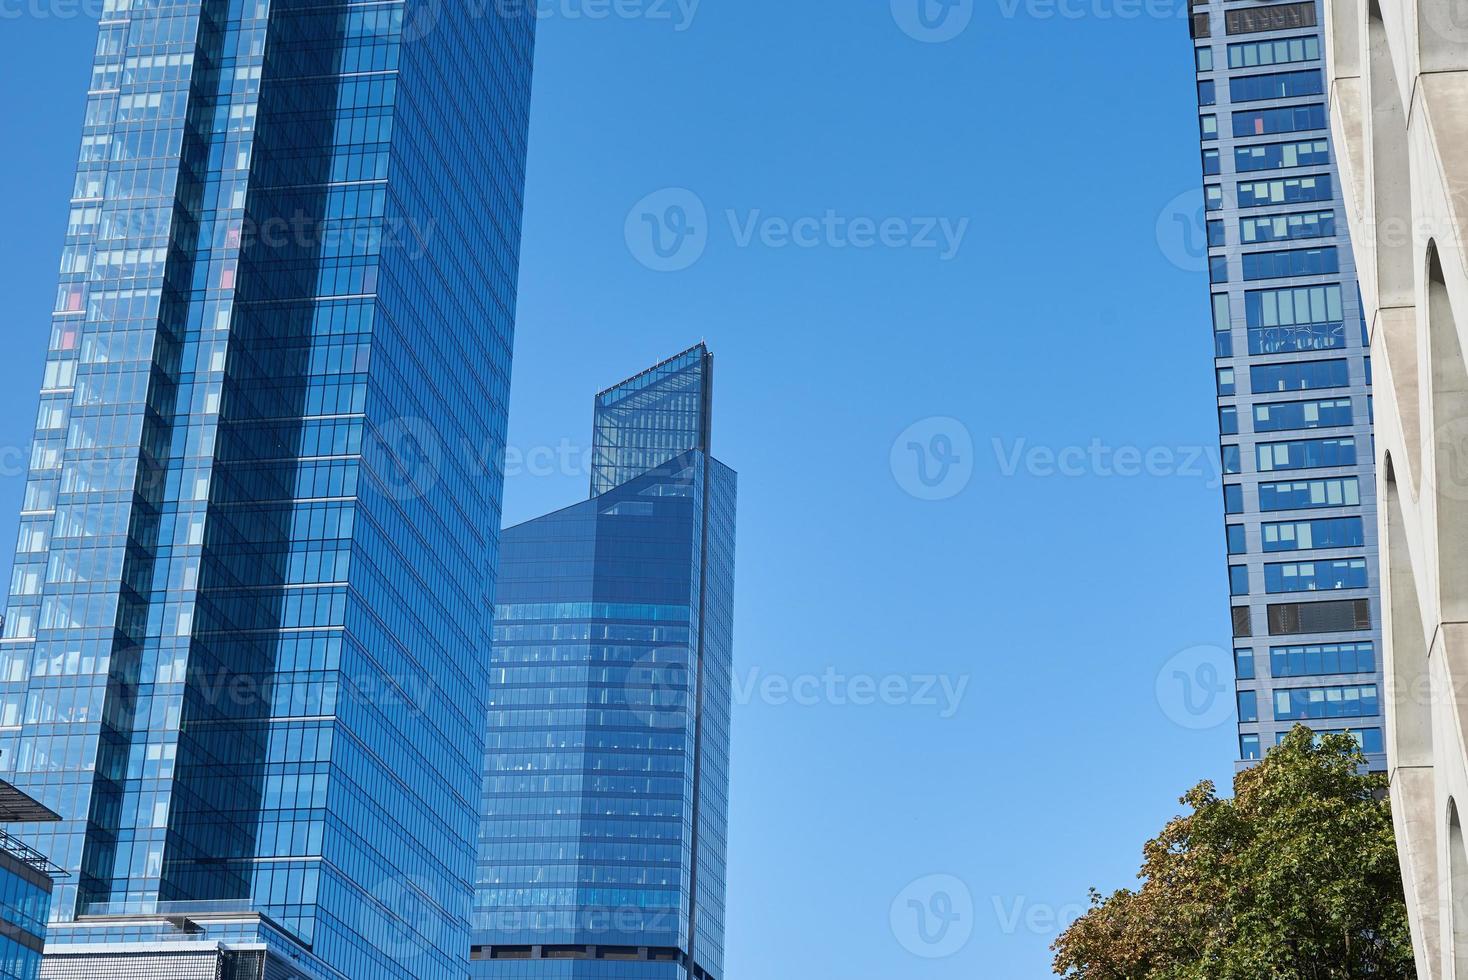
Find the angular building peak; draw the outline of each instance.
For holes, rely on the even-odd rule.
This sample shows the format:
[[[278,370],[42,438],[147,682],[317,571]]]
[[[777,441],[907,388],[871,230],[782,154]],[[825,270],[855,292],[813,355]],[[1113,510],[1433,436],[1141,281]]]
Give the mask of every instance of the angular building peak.
[[[597,497],[688,451],[710,452],[713,356],[702,342],[596,395],[591,493]]]

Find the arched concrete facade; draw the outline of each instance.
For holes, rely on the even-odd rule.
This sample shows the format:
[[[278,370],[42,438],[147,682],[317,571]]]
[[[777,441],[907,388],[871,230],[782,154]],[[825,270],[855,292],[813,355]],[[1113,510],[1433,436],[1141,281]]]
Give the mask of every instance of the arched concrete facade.
[[[1324,0],[1329,44],[1331,109],[1372,345],[1376,446],[1386,505],[1380,508],[1389,756],[1392,800],[1419,970],[1424,980],[1468,980],[1468,856],[1459,809],[1468,798],[1468,445],[1468,193],[1468,7],[1459,0]]]

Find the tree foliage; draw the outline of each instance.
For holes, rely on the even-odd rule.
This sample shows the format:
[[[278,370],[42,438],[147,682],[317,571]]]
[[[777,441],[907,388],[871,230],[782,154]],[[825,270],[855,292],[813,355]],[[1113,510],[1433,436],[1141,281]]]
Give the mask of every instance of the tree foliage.
[[[1219,798],[1211,781],[1200,784],[1180,799],[1192,812],[1174,819],[1145,848],[1139,888],[1104,897],[1092,890],[1090,910],[1054,943],[1056,974],[1078,980],[1405,980],[1416,976],[1384,776],[1362,773],[1362,758],[1348,735],[1317,738],[1301,726],[1257,765],[1236,776],[1233,799]]]

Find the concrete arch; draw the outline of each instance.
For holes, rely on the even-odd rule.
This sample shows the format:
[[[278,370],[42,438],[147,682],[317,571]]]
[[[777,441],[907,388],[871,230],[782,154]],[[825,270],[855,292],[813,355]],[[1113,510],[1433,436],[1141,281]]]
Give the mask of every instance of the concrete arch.
[[[1383,489],[1381,558],[1383,569],[1384,671],[1388,758],[1391,769],[1391,797],[1394,814],[1408,833],[1399,833],[1399,856],[1419,962],[1439,963],[1438,923],[1442,898],[1439,867],[1434,744],[1433,693],[1429,641],[1423,623],[1400,486],[1390,452],[1385,453],[1381,469]],[[1424,970],[1424,980],[1434,980],[1433,975]]]
[[[1468,368],[1444,268],[1435,241],[1428,243],[1425,274],[1426,361],[1429,366],[1426,389],[1432,428],[1433,476],[1437,564],[1437,591],[1443,620],[1451,622],[1468,622],[1468,549],[1464,539],[1468,532]]]
[[[1447,961],[1444,975],[1451,977],[1468,977],[1468,840],[1465,836],[1459,811],[1455,800],[1449,798],[1447,820],[1447,862],[1448,886],[1445,890],[1444,900],[1447,907],[1441,911],[1447,934],[1444,954]]]
[[[1399,74],[1379,0],[1366,0],[1364,11],[1362,72],[1367,109],[1363,118],[1363,133],[1367,148],[1366,223],[1374,238],[1362,254],[1371,256],[1370,265],[1360,269],[1380,308],[1409,308],[1415,304],[1415,236],[1410,220],[1412,200],[1407,107],[1403,100]]]
[[[1384,456],[1384,534],[1380,552],[1388,573],[1383,578],[1384,630],[1392,655],[1385,672],[1389,756],[1395,767],[1431,767],[1433,758],[1432,697],[1428,639],[1423,626],[1423,614],[1409,542],[1400,487],[1390,452]]]

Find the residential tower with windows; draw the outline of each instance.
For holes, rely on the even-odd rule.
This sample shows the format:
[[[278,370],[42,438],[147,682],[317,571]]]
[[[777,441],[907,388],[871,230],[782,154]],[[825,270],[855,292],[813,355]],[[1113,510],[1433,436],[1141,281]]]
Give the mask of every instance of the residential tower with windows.
[[[1371,364],[1343,206],[1337,155],[1328,128],[1321,12],[1315,0],[1268,4],[1250,0],[1192,0],[1192,16],[1215,371],[1241,763],[1256,761],[1298,723],[1318,731],[1354,733],[1373,769],[1385,769],[1375,486],[1372,441]]]

